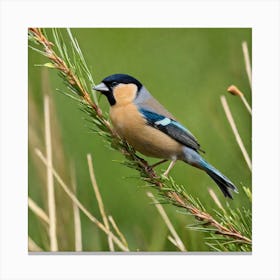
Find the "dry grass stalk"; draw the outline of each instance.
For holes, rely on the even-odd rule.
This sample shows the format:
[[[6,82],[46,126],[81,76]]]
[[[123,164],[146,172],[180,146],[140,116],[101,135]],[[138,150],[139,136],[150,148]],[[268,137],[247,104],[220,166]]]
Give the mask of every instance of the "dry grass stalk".
[[[38,217],[48,225],[49,225],[49,218],[43,209],[38,206],[29,196],[28,199],[28,207],[32,210],[34,214]]]
[[[40,252],[44,250],[40,247],[28,236],[28,248],[29,252]]]
[[[91,221],[100,229],[108,235],[110,235],[112,239],[119,248],[124,251],[129,251],[128,247],[125,245],[110,231],[97,219],[89,212],[77,198],[75,195],[65,183],[53,167],[51,169],[54,177],[65,192],[68,196]],[[48,165],[48,163],[46,159],[46,157],[44,157],[42,153],[39,149],[35,149],[35,152],[37,155],[46,166]],[[49,169],[51,167],[49,166],[48,166]]]
[[[117,225],[112,216],[109,215],[108,218],[113,228],[120,238],[125,245],[128,246],[127,240],[126,239],[122,233],[119,229]]]
[[[178,245],[175,239],[173,238],[171,237],[173,236],[168,235],[168,237],[167,237],[170,242],[176,247],[178,248]]]
[[[250,86],[252,89],[252,73],[250,59],[249,55],[248,46],[246,41],[243,41],[242,43],[242,47],[244,58],[246,71],[249,81]]]
[[[165,223],[169,230],[172,235],[173,236],[169,238],[169,240],[181,251],[187,251],[182,241],[176,231],[166,213],[163,207],[157,200],[151,192],[147,192],[147,196],[152,199],[152,200]],[[170,238],[171,238],[173,240],[171,241]]]
[[[108,231],[110,230],[109,222],[108,221],[105,211],[105,209],[100,192],[98,186],[96,179],[92,162],[92,158],[90,154],[87,154],[87,158],[89,170],[91,181],[96,197],[98,204],[99,209],[103,220],[103,222]],[[112,239],[108,234],[108,242],[110,251],[114,251],[114,246],[112,240]]]
[[[239,146],[247,164],[250,170],[252,170],[252,165],[251,160],[246,150],[244,145],[237,128],[235,122],[233,118],[227,102],[225,96],[221,96],[221,102],[227,118],[229,123],[231,127],[237,142]]]
[[[219,199],[215,193],[212,188],[208,188],[208,191],[211,197],[217,206],[224,212],[226,212],[221,203]]]
[[[79,252],[83,251],[82,242],[82,238],[81,223],[79,209],[77,205],[73,202],[72,203],[73,207],[74,221],[75,242],[75,251]],[[74,167],[74,163],[72,163],[70,168],[71,172],[71,180],[74,194],[76,195],[77,188],[76,185],[76,175]]]
[[[232,85],[228,87],[227,91],[233,95],[238,96],[240,97],[243,103],[250,114],[252,115],[252,110],[246,99],[244,95],[235,85]]]
[[[44,107],[45,129],[46,152],[47,163],[48,161],[47,170],[47,179],[48,199],[49,221],[49,227],[50,247],[50,251],[57,251],[58,249],[57,239],[56,232],[56,211],[55,198],[54,183],[52,171],[52,148],[51,139],[50,116],[50,112],[49,99],[47,95],[45,95],[44,98]]]

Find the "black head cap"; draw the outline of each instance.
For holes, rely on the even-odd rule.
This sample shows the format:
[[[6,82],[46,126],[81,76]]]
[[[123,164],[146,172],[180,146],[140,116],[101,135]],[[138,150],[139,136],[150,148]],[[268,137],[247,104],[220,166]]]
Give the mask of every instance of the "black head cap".
[[[138,90],[140,90],[142,86],[141,82],[136,79],[133,77],[129,75],[125,74],[114,74],[109,76],[105,78],[104,78],[102,82],[108,86],[108,87],[112,89],[115,86],[121,83],[125,84],[129,84],[132,83],[136,85],[137,85]]]

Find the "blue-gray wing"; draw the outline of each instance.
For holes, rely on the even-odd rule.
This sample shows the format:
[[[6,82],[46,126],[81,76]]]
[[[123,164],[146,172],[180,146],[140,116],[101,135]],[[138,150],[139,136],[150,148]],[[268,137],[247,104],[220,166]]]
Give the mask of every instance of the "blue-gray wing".
[[[180,143],[197,151],[203,151],[200,149],[200,145],[192,134],[191,132],[178,122],[166,116],[161,115],[150,110],[149,110],[143,108],[139,108],[140,113],[143,115],[147,122],[147,124],[157,129],[158,129]]]

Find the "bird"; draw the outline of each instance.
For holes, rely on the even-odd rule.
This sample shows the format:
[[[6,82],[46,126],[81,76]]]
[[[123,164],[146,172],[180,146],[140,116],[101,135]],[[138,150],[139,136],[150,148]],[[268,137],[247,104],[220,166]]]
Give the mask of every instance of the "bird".
[[[199,144],[195,136],[155,99],[142,83],[137,79],[127,74],[113,74],[105,78],[97,85],[93,86],[94,90],[106,96],[110,106],[109,115],[114,128],[117,133],[121,138],[126,140],[135,150],[146,156],[161,159],[161,161],[153,165],[153,167],[164,162],[172,160],[163,175],[167,177],[169,173],[178,159],[190,165],[206,172],[216,183],[221,190],[225,197],[233,198],[231,191],[238,192],[236,186],[224,175],[220,171],[210,164],[202,157],[201,153],[204,153]]]

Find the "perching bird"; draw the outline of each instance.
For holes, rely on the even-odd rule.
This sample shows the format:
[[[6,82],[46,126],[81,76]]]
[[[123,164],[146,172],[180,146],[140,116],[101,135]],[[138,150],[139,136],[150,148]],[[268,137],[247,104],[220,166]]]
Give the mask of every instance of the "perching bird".
[[[100,84],[94,87],[94,90],[98,91],[106,96],[110,104],[110,117],[116,132],[138,151],[144,155],[163,159],[159,163],[169,160],[172,160],[164,175],[167,176],[177,160],[181,160],[193,166],[203,170],[214,180],[221,190],[225,197],[233,198],[229,190],[237,191],[237,189],[231,181],[219,171],[203,159],[199,152],[202,151],[199,144],[193,134],[181,124],[156,100],[151,95],[141,82],[131,76],[124,74],[115,74],[105,78]]]

